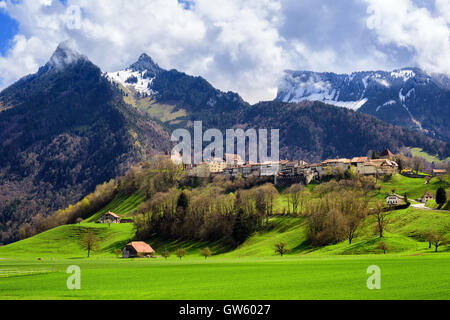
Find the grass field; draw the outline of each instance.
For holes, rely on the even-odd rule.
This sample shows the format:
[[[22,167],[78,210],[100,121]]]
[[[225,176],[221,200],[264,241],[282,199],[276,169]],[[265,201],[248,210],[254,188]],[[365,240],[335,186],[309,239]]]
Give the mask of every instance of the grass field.
[[[42,262],[25,260],[0,261],[0,299],[398,299],[450,299],[450,254],[431,254],[422,256],[393,255],[328,257],[315,258],[303,257],[263,258],[227,258],[215,257],[206,259],[186,258],[180,261],[176,258],[162,259],[113,260],[109,259],[92,260],[82,259],[66,259]],[[81,290],[68,290],[65,284],[69,275],[64,272],[69,265],[78,265],[81,270]],[[380,266],[381,273],[381,290],[369,290],[365,284],[369,276],[365,271],[372,265]],[[34,270],[41,273],[30,274]]]
[[[307,240],[307,226],[305,218],[299,217],[277,216],[271,218],[264,229],[254,234],[238,248],[233,249],[222,242],[204,242],[192,240],[169,240],[155,237],[146,241],[158,252],[155,259],[124,259],[115,257],[114,249],[120,249],[135,237],[133,224],[115,224],[107,225],[93,223],[105,212],[110,210],[128,218],[144,198],[137,193],[129,196],[119,195],[108,205],[80,224],[60,226],[35,236],[0,248],[0,300],[5,299],[450,299],[450,245],[439,247],[439,252],[435,254],[421,236],[427,230],[441,231],[450,236],[450,213],[442,211],[422,210],[411,208],[390,212],[386,218],[387,224],[384,240],[390,247],[386,255],[376,246],[380,240],[374,231],[375,217],[370,215],[363,222],[351,245],[347,241],[318,248],[311,247]],[[441,183],[434,179],[428,185],[424,185],[424,179],[414,179],[396,175],[391,181],[381,182],[380,196],[395,186],[397,194],[407,192],[410,197],[418,197],[426,190],[435,190]],[[81,268],[82,290],[67,290],[66,285],[66,268],[74,264]],[[79,241],[88,231],[94,232],[98,237],[101,250],[91,253],[91,258],[78,246]],[[370,264],[381,267],[382,290],[370,290],[366,288],[367,268]],[[274,252],[274,243],[285,242],[290,250],[289,254],[281,257]],[[212,248],[213,256],[205,260],[200,254],[200,250],[206,247]],[[172,252],[179,248],[187,249],[187,255],[180,261]],[[173,254],[166,260],[159,255],[165,248]],[[287,199],[283,196],[278,199],[278,205],[282,208]]]
[[[396,193],[402,195],[406,192],[409,198],[414,199],[421,198],[426,191],[428,191],[435,195],[437,189],[441,186],[448,189],[449,185],[448,180],[442,182],[435,178],[431,179],[428,184],[425,184],[426,178],[410,178],[403,176],[399,174],[395,174],[390,181],[379,181],[379,185],[381,186],[381,196],[383,197],[387,194],[391,193],[394,188]]]
[[[441,162],[450,160],[450,157],[447,158],[443,160],[439,159],[437,156],[428,154],[421,149],[419,148],[409,148],[413,156],[419,156],[423,158],[429,162],[432,163],[432,162],[441,163]]]

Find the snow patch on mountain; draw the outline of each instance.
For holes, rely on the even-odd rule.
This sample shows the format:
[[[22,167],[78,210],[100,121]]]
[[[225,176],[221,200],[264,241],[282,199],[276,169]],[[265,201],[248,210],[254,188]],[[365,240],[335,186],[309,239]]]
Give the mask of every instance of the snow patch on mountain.
[[[385,103],[381,105],[376,108],[376,112],[378,112],[380,108],[387,106],[396,104],[397,102],[394,100],[390,100]]]
[[[415,72],[413,70],[403,69],[401,70],[396,70],[392,71],[390,75],[391,75],[392,78],[400,78],[405,82],[412,78],[416,76]]]
[[[107,78],[111,81],[113,81],[123,85],[125,87],[132,87],[136,91],[140,93],[145,93],[153,96],[156,92],[151,89],[151,85],[154,78],[150,78],[146,77],[146,71],[134,71],[130,69],[125,69],[125,70],[114,72],[107,73]]]
[[[308,77],[304,76],[300,77],[295,77],[288,75],[283,79],[278,92],[283,92],[282,101],[289,102],[299,102],[307,100],[312,101],[320,101],[329,104],[354,110],[357,110],[366,103],[369,99],[361,97],[361,99],[352,101],[343,101],[339,99],[340,95],[340,90],[333,88],[333,84],[329,81],[321,80],[320,76],[312,75]],[[354,75],[350,75],[347,81],[352,81]]]

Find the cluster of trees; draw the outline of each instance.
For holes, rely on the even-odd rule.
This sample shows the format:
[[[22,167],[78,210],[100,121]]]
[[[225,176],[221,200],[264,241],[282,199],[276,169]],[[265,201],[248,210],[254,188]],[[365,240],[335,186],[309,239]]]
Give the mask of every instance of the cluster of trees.
[[[320,198],[307,202],[304,209],[307,218],[308,230],[308,238],[312,245],[319,246],[338,243],[346,239],[351,244],[363,219],[368,215],[369,211],[367,194],[364,193],[364,189],[357,189],[344,186],[333,181],[322,185],[318,191],[321,196]]]
[[[166,192],[157,193],[138,208],[138,215],[135,219],[136,235],[138,239],[147,239],[156,234],[163,237],[170,238],[196,239],[204,241],[210,241],[222,239],[235,246],[243,242],[252,233],[262,227],[264,223],[268,221],[268,217],[274,213],[274,204],[279,191],[271,184],[266,184],[246,190],[239,189],[234,193],[226,193],[224,187],[217,184],[213,184],[191,190],[186,189],[182,191],[176,188],[172,188]]]

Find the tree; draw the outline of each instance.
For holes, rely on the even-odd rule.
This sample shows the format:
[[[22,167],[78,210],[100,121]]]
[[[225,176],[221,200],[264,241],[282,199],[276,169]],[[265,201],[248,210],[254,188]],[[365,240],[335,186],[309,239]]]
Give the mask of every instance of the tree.
[[[181,192],[181,193],[178,199],[177,204],[177,208],[182,207],[184,211],[188,208],[189,202],[187,195],[186,196],[185,192]]]
[[[436,193],[436,202],[438,205],[439,210],[446,202],[447,201],[445,189],[443,187],[439,187]]]
[[[237,246],[244,242],[248,237],[251,231],[247,220],[245,217],[244,212],[242,208],[239,208],[235,218],[235,221],[233,226],[232,237],[236,246]]]
[[[387,213],[384,208],[383,204],[380,202],[376,203],[375,214],[377,221],[376,226],[376,230],[379,234],[380,239],[381,238],[383,237],[383,233],[386,227],[386,221],[385,219],[387,215]]]
[[[166,249],[164,249],[161,254],[161,256],[165,258],[167,261],[167,259],[170,255],[170,252]]]
[[[88,251],[88,257],[90,257],[90,252],[93,251],[99,250],[100,246],[99,245],[97,236],[91,231],[89,231],[89,232],[85,234],[85,236],[81,239],[79,244],[81,248]]]
[[[389,245],[385,242],[383,241],[379,241],[377,245],[377,248],[383,250],[384,254],[386,254],[386,251],[390,250],[390,249]]]
[[[362,220],[365,215],[354,214],[352,215],[346,215],[344,216],[345,220],[345,233],[350,245],[352,241],[356,234],[356,232]]]
[[[185,249],[181,248],[180,248],[176,250],[175,253],[177,257],[181,260],[186,254],[187,253]]]
[[[289,253],[291,251],[287,248],[286,247],[286,243],[282,242],[280,243],[275,244],[275,253],[279,253],[281,257],[282,256],[285,254]]]
[[[433,241],[433,239],[434,231],[430,231],[430,230],[423,233],[423,237],[427,242],[428,240],[428,248],[430,249],[432,245]]]
[[[296,214],[301,200],[301,193],[304,188],[303,185],[299,184],[293,184],[288,190],[288,203],[289,201],[291,205],[292,204],[293,213]]]
[[[203,249],[200,252],[200,253],[205,259],[206,261],[207,257],[210,257],[212,254],[211,249],[210,251],[209,247],[207,247]]]
[[[424,168],[424,162],[423,158],[416,156],[415,155],[412,159],[412,163],[414,171],[418,174],[418,172]]]
[[[435,248],[435,252],[438,252],[438,247],[446,244],[449,242],[445,235],[441,234],[442,233],[433,232],[430,237],[431,241]]]

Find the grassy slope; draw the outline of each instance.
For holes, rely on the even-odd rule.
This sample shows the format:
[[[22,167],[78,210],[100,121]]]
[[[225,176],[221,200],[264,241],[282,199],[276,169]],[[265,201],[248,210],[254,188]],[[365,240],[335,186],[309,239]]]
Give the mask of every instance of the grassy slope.
[[[111,211],[117,214],[122,218],[128,218],[132,217],[132,214],[139,205],[144,199],[144,195],[139,193],[135,193],[129,196],[120,194],[115,198],[106,206],[102,209],[97,212],[87,219],[86,218],[86,222],[93,222],[98,221],[103,214],[109,211]]]
[[[407,192],[409,198],[414,199],[422,197],[425,192],[428,191],[435,195],[437,189],[441,186],[448,188],[450,184],[447,182],[441,182],[436,178],[432,178],[428,184],[425,184],[426,178],[409,178],[398,174],[393,176],[391,180],[386,182],[378,181],[381,186],[381,193],[379,197],[384,198],[384,195],[392,192],[392,189],[395,189],[395,193],[402,195]]]
[[[413,156],[419,156],[427,160],[427,161],[433,163],[431,162],[441,163],[441,162],[450,160],[450,157],[447,158],[443,160],[440,160],[437,156],[433,155],[431,155],[425,152],[420,148],[408,148]]]
[[[119,85],[121,89],[129,95],[124,97],[124,101],[142,111],[147,112],[150,116],[159,120],[163,122],[174,120],[181,117],[185,117],[187,113],[184,109],[179,109],[174,112],[175,106],[166,104],[161,104],[157,103],[149,97],[144,98],[136,96],[137,92],[133,88],[129,87],[125,88],[123,85]]]
[[[26,258],[33,259],[42,258],[46,259],[53,258],[82,258],[86,257],[87,253],[81,249],[78,243],[84,235],[89,231],[93,231],[98,237],[101,251],[92,254],[92,257],[107,256],[112,257],[114,248],[121,248],[134,237],[133,224],[111,224],[110,227],[104,224],[84,223],[79,225],[65,225],[47,231],[30,238],[20,241],[11,244],[0,248],[0,256],[4,258]]]
[[[418,235],[429,228],[450,233],[450,213],[409,208],[390,213],[387,219],[389,225],[384,239],[392,249],[385,255],[375,246],[380,239],[373,233],[374,217],[368,217],[361,226],[359,234],[350,246],[346,241],[318,249],[311,248],[306,241],[307,228],[304,218],[274,217],[266,229],[253,235],[237,249],[231,250],[219,242],[209,243],[194,241],[171,241],[158,238],[149,239],[149,243],[159,251],[165,248],[172,252],[179,247],[188,249],[188,255],[181,260],[172,255],[167,261],[161,258],[131,260],[114,258],[113,248],[120,248],[133,238],[133,224],[105,225],[85,222],[80,225],[66,225],[48,231],[31,238],[0,248],[0,299],[189,299],[450,299],[450,247],[441,247],[436,255]],[[124,215],[131,213],[141,201],[138,194],[127,197],[119,196],[106,207],[97,213],[95,217],[108,210]],[[85,259],[86,253],[79,248],[78,242],[87,230],[93,230],[99,237],[102,251],[93,253],[90,259]],[[73,264],[80,265],[82,272],[82,291],[69,291],[64,287],[68,276],[64,269]],[[424,187],[422,179],[410,179],[397,175],[395,187],[399,193],[405,190],[408,194],[421,193]],[[368,290],[365,285],[367,277],[366,270],[368,265],[380,265],[382,272],[382,290]],[[274,251],[274,243],[285,241],[292,252],[281,258]],[[200,248],[210,247],[216,255],[205,260],[199,256]],[[390,182],[382,184],[382,190],[390,190]]]

